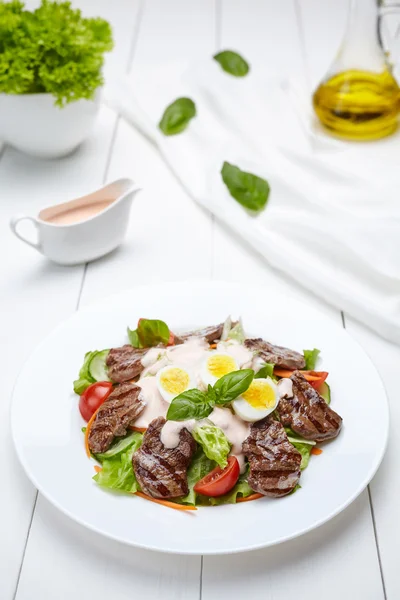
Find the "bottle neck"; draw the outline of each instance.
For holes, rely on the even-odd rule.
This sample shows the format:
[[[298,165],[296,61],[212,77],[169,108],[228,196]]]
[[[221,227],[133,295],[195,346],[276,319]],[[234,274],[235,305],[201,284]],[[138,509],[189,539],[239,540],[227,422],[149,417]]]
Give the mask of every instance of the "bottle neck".
[[[350,0],[348,18],[345,36],[339,51],[338,59],[348,68],[356,68],[375,71],[381,71],[384,67],[384,55],[381,47],[379,43],[378,30],[378,23],[379,5],[377,0]]]

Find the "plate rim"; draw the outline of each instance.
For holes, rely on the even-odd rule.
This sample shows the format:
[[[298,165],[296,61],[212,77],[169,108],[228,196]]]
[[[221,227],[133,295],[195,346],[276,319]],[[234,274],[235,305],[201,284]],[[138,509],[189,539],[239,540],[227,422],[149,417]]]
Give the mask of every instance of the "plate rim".
[[[21,366],[12,388],[9,420],[13,445],[19,461],[27,477],[45,499],[63,514],[81,526],[109,539],[129,546],[156,552],[178,555],[193,555],[191,556],[237,554],[274,546],[302,536],[318,528],[333,519],[351,505],[367,487],[380,467],[388,446],[390,422],[390,406],[385,385],[380,373],[366,350],[344,327],[340,327],[330,316],[325,314],[317,307],[312,307],[312,311],[324,320],[329,321],[334,328],[339,330],[354,343],[368,361],[375,372],[381,385],[385,401],[384,440],[377,456],[368,473],[352,495],[328,515],[315,522],[311,525],[298,530],[292,534],[283,536],[272,541],[249,544],[230,550],[221,549],[215,550],[195,550],[185,549],[180,551],[170,548],[160,548],[152,544],[147,544],[127,539],[101,529],[74,514],[59,503],[37,480],[28,467],[16,440],[15,423],[15,391],[27,365],[53,335],[67,323],[74,320],[83,313],[90,313],[96,308],[142,290],[156,289],[163,288],[165,293],[167,287],[174,288],[192,286],[210,286],[224,288],[239,289],[240,283],[221,280],[197,280],[184,282],[180,281],[143,284],[105,296],[80,308],[62,320],[37,344]],[[248,285],[245,290],[256,290],[265,292],[267,286],[257,285]],[[300,305],[308,306],[307,302],[295,296],[294,301]],[[223,506],[198,508],[201,510],[217,509],[222,510]],[[137,499],[144,502],[142,498]]]

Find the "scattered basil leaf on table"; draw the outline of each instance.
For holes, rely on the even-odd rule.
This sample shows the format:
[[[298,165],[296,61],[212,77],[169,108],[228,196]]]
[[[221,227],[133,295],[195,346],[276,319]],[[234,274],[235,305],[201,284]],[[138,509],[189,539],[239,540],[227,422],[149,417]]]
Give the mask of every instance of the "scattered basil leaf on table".
[[[305,369],[306,370],[315,370],[316,365],[318,357],[320,353],[319,349],[314,348],[313,350],[303,350],[304,357],[306,362]]]
[[[215,405],[221,405],[232,401],[247,390],[251,383],[254,377],[254,371],[250,369],[245,369],[226,374],[217,381],[213,387],[209,386],[207,392],[203,392],[197,389],[190,389],[177,396],[171,401],[167,414],[167,420],[180,421],[191,419],[199,420],[208,417],[212,411]]]
[[[249,65],[245,59],[242,56],[235,52],[230,50],[226,50],[220,52],[213,56],[214,60],[216,60],[221,66],[224,71],[234,76],[238,77],[242,77],[247,75],[249,71]]]
[[[160,320],[144,319],[139,319],[138,326],[136,330],[127,329],[129,341],[134,348],[145,348],[157,346],[159,344],[167,344],[170,337],[170,332],[169,328],[165,322]]]
[[[182,421],[190,419],[202,419],[208,417],[213,409],[213,403],[209,401],[206,393],[196,389],[190,389],[180,394],[174,398],[170,404],[167,414],[167,420]]]
[[[224,404],[234,400],[248,389],[254,377],[254,371],[251,369],[244,369],[242,370],[234,371],[223,376],[214,385],[214,390],[216,394],[216,404]]]
[[[266,206],[270,191],[269,183],[264,179],[253,174],[243,171],[238,167],[227,162],[224,162],[221,172],[222,178],[232,197],[240,203],[244,207],[252,211],[260,211]]]
[[[165,135],[169,136],[178,134],[185,130],[191,119],[196,116],[196,107],[194,102],[189,98],[182,97],[177,99],[166,108],[159,124],[159,128]]]
[[[264,364],[259,371],[255,374],[255,378],[265,378],[270,377],[274,379],[273,374],[274,367],[275,365],[271,363],[264,363]]]

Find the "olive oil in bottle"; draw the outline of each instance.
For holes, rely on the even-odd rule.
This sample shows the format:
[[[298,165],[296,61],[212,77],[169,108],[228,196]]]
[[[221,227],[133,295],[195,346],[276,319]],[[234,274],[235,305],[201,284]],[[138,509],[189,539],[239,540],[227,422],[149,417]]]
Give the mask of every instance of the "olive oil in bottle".
[[[384,18],[395,13],[400,13],[400,5],[387,5],[381,0],[349,0],[348,20],[344,38],[337,55],[327,74],[313,94],[313,104],[315,112],[324,127],[333,135],[352,140],[372,140],[390,135],[397,129],[400,106],[400,89],[392,73],[388,50],[383,45],[382,23]]]
[[[314,109],[323,126],[329,130],[332,134],[354,140],[370,140],[384,137],[391,134],[397,129],[400,104],[400,89],[391,73],[386,69],[381,73],[353,69],[336,74],[320,84],[313,96]]]

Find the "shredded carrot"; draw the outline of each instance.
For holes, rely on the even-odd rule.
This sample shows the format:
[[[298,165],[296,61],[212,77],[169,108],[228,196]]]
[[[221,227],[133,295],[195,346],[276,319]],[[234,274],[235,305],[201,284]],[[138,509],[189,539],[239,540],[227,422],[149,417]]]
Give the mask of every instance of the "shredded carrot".
[[[310,371],[304,371],[302,370],[300,371],[308,382],[317,382],[317,381],[322,383],[327,377],[328,373],[324,372]],[[274,375],[277,375],[279,377],[289,378],[293,374],[293,370],[284,369],[280,368],[274,368]]]
[[[311,451],[311,454],[315,455],[319,455],[323,453],[323,450],[322,449],[317,447],[313,447]]]
[[[246,502],[258,499],[263,497],[263,494],[258,493],[254,493],[246,497],[243,497],[237,498],[237,503]]]
[[[133,426],[130,426],[130,429],[136,432],[143,433],[148,429],[146,428],[137,427]]]
[[[177,504],[166,500],[156,499],[151,497],[147,495],[142,492],[137,492],[134,494],[142,498],[165,506],[171,508],[178,510],[185,511],[190,511],[197,510],[197,508],[193,506],[183,505]]]
[[[86,453],[89,459],[91,455],[88,441],[91,428],[92,425],[96,417],[98,412],[102,405],[100,405],[98,409],[95,411],[90,419],[87,424],[85,434],[85,440],[84,438]]]
[[[101,472],[102,471],[102,467],[98,466],[100,465],[96,465],[95,464],[94,469],[96,472],[97,473]]]
[[[213,349],[217,348],[217,344],[215,343],[212,344],[211,343],[209,347],[212,349]]]

